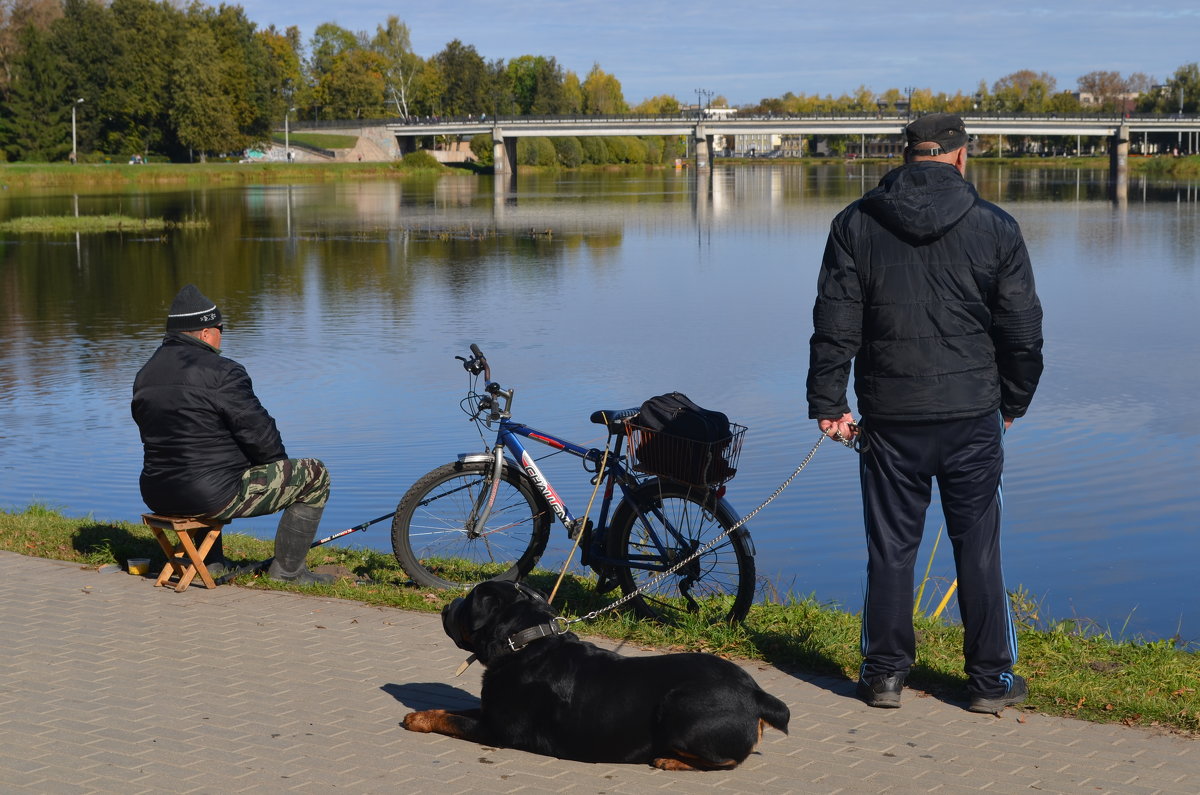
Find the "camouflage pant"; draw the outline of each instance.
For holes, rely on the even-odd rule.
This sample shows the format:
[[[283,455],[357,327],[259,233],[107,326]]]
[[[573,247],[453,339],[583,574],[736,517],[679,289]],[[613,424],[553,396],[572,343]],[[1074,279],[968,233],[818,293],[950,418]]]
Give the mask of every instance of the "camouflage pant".
[[[225,507],[210,516],[215,519],[233,519],[266,515],[278,512],[297,502],[302,502],[315,507],[322,507],[327,503],[330,492],[330,477],[323,463],[315,457],[283,460],[250,468],[244,474],[237,494]]]

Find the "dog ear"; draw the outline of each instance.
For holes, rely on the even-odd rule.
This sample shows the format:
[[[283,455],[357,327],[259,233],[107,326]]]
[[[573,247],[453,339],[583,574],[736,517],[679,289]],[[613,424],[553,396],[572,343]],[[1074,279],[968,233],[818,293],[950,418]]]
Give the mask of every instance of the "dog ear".
[[[513,582],[512,584],[517,588],[519,592],[528,597],[544,603],[548,603],[548,596],[542,591],[526,584],[521,582]]]
[[[497,612],[503,608],[511,600],[506,597],[507,588],[503,589],[497,588],[498,584],[491,581],[486,581],[475,586],[466,598],[469,603],[469,613],[465,618],[465,622],[473,635],[479,633],[494,622]]]

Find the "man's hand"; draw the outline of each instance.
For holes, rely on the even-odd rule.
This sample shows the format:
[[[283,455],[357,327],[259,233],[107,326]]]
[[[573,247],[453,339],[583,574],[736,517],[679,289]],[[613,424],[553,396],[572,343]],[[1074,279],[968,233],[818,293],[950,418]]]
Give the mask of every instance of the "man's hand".
[[[821,432],[830,438],[840,441],[852,441],[857,434],[857,428],[852,414],[847,412],[842,417],[835,419],[819,419],[818,424]]]
[[[1006,432],[1010,429],[1014,421],[1014,418],[1004,417],[1003,420],[1004,428]]]

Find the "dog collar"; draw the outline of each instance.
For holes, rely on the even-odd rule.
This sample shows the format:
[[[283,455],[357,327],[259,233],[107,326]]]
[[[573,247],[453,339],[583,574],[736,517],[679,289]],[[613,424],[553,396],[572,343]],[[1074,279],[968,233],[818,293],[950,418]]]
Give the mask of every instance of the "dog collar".
[[[510,649],[515,652],[520,650],[530,643],[538,639],[567,633],[569,628],[569,622],[561,617],[555,617],[551,622],[534,626],[513,634],[507,638],[507,643]]]

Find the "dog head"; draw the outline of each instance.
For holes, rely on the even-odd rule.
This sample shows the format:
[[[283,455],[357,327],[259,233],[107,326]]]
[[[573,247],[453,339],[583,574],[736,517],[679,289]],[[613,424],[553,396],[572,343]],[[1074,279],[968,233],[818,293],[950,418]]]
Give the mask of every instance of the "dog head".
[[[535,626],[549,623],[558,615],[540,591],[518,582],[504,581],[485,581],[477,585],[464,597],[454,599],[442,612],[443,627],[447,635],[458,647],[475,655],[485,664],[498,655],[513,651],[508,640],[517,633]]]

